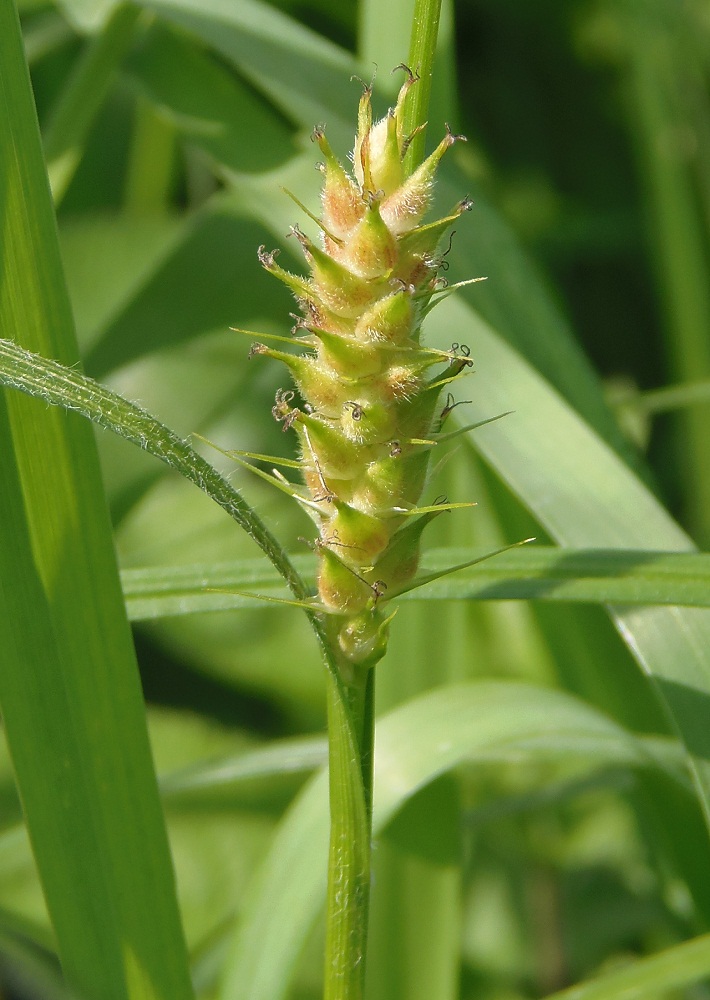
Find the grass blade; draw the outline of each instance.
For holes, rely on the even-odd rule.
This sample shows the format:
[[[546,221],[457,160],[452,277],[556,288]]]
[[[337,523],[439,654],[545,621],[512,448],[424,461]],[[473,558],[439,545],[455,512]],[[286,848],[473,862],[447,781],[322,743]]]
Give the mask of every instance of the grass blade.
[[[710,974],[710,935],[704,935],[648,957],[640,959],[588,982],[579,984],[550,996],[547,1000],[644,1000],[651,995],[655,996],[699,982]]]
[[[13,393],[0,401],[0,437],[6,449],[0,467],[0,645],[3,649],[0,694],[4,724],[33,847],[67,982],[88,997],[188,1000],[192,993],[174,886],[174,878],[148,741],[140,682],[124,611],[93,436],[89,425]],[[14,3],[0,5],[0,184],[5,246],[3,283],[0,289],[0,329],[11,330],[36,349],[76,363],[76,341],[59,259],[54,219]]]
[[[24,350],[12,342],[0,340],[0,382],[41,399],[50,404],[77,411],[103,428],[110,430],[148,451],[206,492],[216,502],[260,545],[299,598],[307,597],[308,593],[280,546],[263,524],[258,516],[224,478],[186,442],[144,410],[77,371]]]
[[[50,179],[56,205],[61,201],[72,179],[80,161],[86,136],[105,98],[117,67],[130,47],[141,9],[131,3],[117,5],[99,35],[91,39],[60,96],[45,130],[44,140]]]
[[[611,763],[633,766],[667,766],[651,747],[593,709],[562,692],[505,682],[475,682],[438,689],[401,707],[377,722],[373,832],[379,834],[409,798],[431,781],[463,761],[511,760],[524,751],[527,759],[587,755],[601,766]],[[256,879],[222,987],[222,999],[246,995],[252,1000],[282,1000],[299,954],[325,898],[325,865],[328,837],[327,775],[321,773],[306,786],[278,829],[268,856]]]
[[[502,552],[495,559],[430,584],[397,600],[531,600],[666,605],[710,607],[710,553],[668,553],[615,550],[578,550],[536,545]],[[227,564],[135,568],[122,571],[122,582],[129,618],[134,621],[233,608],[260,608],[259,596],[287,596],[281,577],[260,558]],[[426,552],[421,563],[423,572],[442,570],[456,561],[476,558],[476,549],[442,548]],[[315,559],[307,554],[290,557],[293,565],[306,580],[314,578]]]
[[[515,407],[515,415],[480,428],[470,438],[554,538],[565,545],[629,548],[653,546],[671,551],[692,548],[692,543],[655,498],[612,451],[582,422],[555,392],[464,303],[451,298],[431,315],[430,330],[436,335],[435,346],[450,342],[452,331],[465,331],[475,344],[479,373],[475,402],[469,405],[474,419]],[[710,817],[710,737],[705,726],[706,699],[710,698],[710,614],[702,608],[642,608],[626,610],[622,607],[613,611],[617,627],[644,670],[653,678],[676,727],[691,753],[698,792],[708,824]]]

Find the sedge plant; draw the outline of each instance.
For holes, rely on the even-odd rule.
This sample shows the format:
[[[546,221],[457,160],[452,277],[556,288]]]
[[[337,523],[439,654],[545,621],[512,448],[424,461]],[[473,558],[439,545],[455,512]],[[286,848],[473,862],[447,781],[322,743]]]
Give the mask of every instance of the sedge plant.
[[[671,756],[565,693],[523,684],[468,682],[382,719],[380,774],[397,771],[372,812],[373,685],[398,598],[433,578],[417,568],[422,532],[451,503],[436,500],[435,474],[459,378],[472,370],[466,349],[451,342],[470,336],[483,373],[473,412],[480,422],[515,404],[520,420],[502,421],[477,446],[565,551],[549,547],[507,554],[531,559],[493,562],[492,577],[462,577],[450,586],[463,599],[496,596],[617,602],[612,612],[622,634],[662,695],[688,748],[698,797],[710,817],[710,776],[703,700],[710,689],[707,556],[643,551],[686,547],[689,541],[604,442],[593,409],[580,405],[597,434],[538,376],[540,371],[559,388],[587,385],[568,351],[551,351],[560,373],[543,359],[556,328],[517,256],[491,255],[496,294],[518,304],[529,337],[513,352],[500,334],[514,338],[515,323],[493,314],[490,328],[456,296],[448,299],[442,271],[457,256],[472,261],[472,250],[448,256],[451,225],[471,204],[455,192],[448,215],[430,222],[426,214],[439,164],[457,137],[447,132],[428,159],[423,152],[423,132],[437,16],[436,4],[421,3],[400,96],[391,112],[375,123],[369,86],[360,101],[352,170],[343,167],[321,126],[313,134],[323,162],[323,203],[315,241],[294,227],[290,244],[300,244],[310,271],[304,278],[281,268],[274,252],[260,251],[263,267],[294,293],[301,309],[287,346],[260,335],[251,355],[286,365],[295,382],[277,394],[273,416],[300,446],[295,477],[253,469],[304,508],[316,523],[316,586],[304,584],[284,550],[238,492],[185,441],[141,409],[80,373],[53,228],[54,224],[12,5],[0,6],[0,78],[12,99],[1,105],[0,162],[7,175],[7,276],[0,299],[0,374],[3,384],[86,416],[148,450],[203,489],[261,546],[315,626],[327,666],[331,823],[325,973],[325,997],[358,1000],[363,992],[367,936],[371,827],[380,832],[410,795],[461,761],[554,743],[562,758],[574,747],[614,765],[663,768]],[[138,681],[105,516],[97,528],[90,511],[101,508],[99,476],[83,487],[66,470],[91,470],[93,442],[80,423],[11,393],[7,440],[17,447],[18,467],[3,459],[0,530],[3,665],[0,701],[33,847],[66,980],[83,994],[127,1000],[192,995]],[[318,777],[280,825],[264,876],[240,921],[235,978],[227,973],[222,996],[284,997],[299,948],[322,896],[318,882],[328,821]],[[87,117],[146,20],[130,6],[109,18],[53,121],[75,125],[47,130],[47,154],[60,166],[68,138],[80,158]],[[581,989],[575,996],[628,996],[629,984],[638,992],[699,980],[710,966],[710,945],[701,937]],[[69,191],[76,162],[63,161],[66,172],[51,170],[56,203]],[[189,605],[221,595],[195,571]],[[123,577],[129,614],[135,611],[140,572]],[[226,59],[254,57],[262,74],[265,53],[236,48]],[[61,517],[65,496],[83,504],[80,514]],[[689,885],[706,885],[702,853]],[[59,569],[56,561],[58,537],[72,538]],[[280,911],[265,930],[260,918],[270,904]],[[687,609],[638,608],[643,604],[697,604]],[[435,568],[464,558],[451,547]],[[520,288],[505,285],[503,270],[520,277]],[[622,683],[599,664],[606,686]],[[334,113],[322,86],[324,119]],[[307,103],[299,127],[313,124]],[[485,256],[491,242],[475,234]],[[544,979],[550,990],[567,980]],[[97,552],[106,564],[97,576]]]
[[[418,165],[407,155],[414,136],[405,129],[405,110],[410,92],[419,85],[419,76],[402,64],[405,79],[394,107],[379,121],[373,121],[371,86],[365,86],[359,103],[352,176],[335,155],[321,126],[311,136],[323,156],[322,215],[314,219],[321,233],[314,243],[297,225],[291,228],[311,272],[304,278],[277,264],[277,252],[259,248],[261,266],[291,289],[301,309],[289,341],[306,353],[290,353],[257,341],[250,354],[280,361],[289,371],[297,389],[278,389],[272,413],[285,430],[297,434],[303,485],[290,483],[279,471],[258,473],[301,505],[317,524],[317,594],[304,605],[321,619],[331,656],[333,690],[329,712],[331,787],[331,830],[325,978],[327,998],[355,998],[362,994],[367,926],[373,744],[373,668],[386,652],[393,598],[429,580],[416,580],[421,540],[425,527],[442,512],[472,505],[439,499],[432,505],[420,505],[435,448],[456,434],[441,431],[455,399],[449,390],[442,406],[442,393],[473,367],[467,346],[454,343],[448,352],[426,346],[420,333],[427,314],[452,288],[442,276],[452,223],[473,206],[466,197],[438,221],[426,221],[439,162],[459,137],[448,129],[435,150]],[[360,767],[352,774],[352,757]]]
[[[371,87],[365,87],[359,105],[352,177],[343,169],[320,126],[313,137],[323,156],[323,205],[320,246],[293,227],[312,272],[304,279],[277,265],[276,253],[258,252],[262,265],[294,291],[302,310],[291,340],[308,352],[297,356],[256,343],[251,353],[279,360],[290,369],[302,400],[296,405],[292,389],[277,392],[273,417],[298,435],[304,488],[289,483],[281,474],[259,473],[298,501],[311,514],[319,527],[316,595],[309,594],[280,547],[250,508],[190,447],[144,412],[77,374],[4,342],[5,383],[82,413],[152,451],[205,489],[254,537],[291,585],[296,603],[306,608],[321,642],[328,668],[329,769],[331,817],[324,994],[330,1000],[357,1000],[363,992],[370,878],[373,740],[373,668],[386,651],[392,599],[432,578],[417,576],[420,539],[424,528],[441,512],[470,503],[420,505],[434,448],[450,436],[441,429],[455,402],[450,394],[442,405],[441,392],[472,367],[467,348],[456,344],[444,351],[425,346],[420,337],[422,321],[449,289],[442,275],[450,226],[472,204],[465,198],[437,222],[425,221],[438,164],[457,139],[449,129],[432,154],[417,164],[414,151],[420,149],[424,122],[408,122],[408,100],[420,83],[420,75],[402,66],[405,77],[395,107],[381,120],[373,123]],[[430,71],[433,40],[429,30],[417,63],[425,80]],[[426,5],[429,29],[436,22],[437,5]],[[416,114],[423,115],[423,82]]]

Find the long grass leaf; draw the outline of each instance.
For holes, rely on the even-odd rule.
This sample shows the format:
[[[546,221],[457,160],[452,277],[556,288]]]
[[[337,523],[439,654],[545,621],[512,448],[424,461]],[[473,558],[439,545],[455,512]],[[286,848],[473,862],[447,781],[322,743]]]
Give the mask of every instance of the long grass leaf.
[[[452,331],[474,343],[478,366],[475,399],[469,406],[473,418],[515,407],[515,414],[472,433],[472,441],[554,538],[564,545],[625,548],[690,549],[693,544],[651,493],[583,421],[579,419],[545,381],[464,303],[450,299],[431,315],[430,329],[440,345],[451,339]],[[710,811],[710,735],[703,723],[710,694],[710,613],[700,608],[624,608],[612,610],[618,628],[643,669],[652,677],[691,755],[699,795],[708,823]]]
[[[78,371],[26,351],[11,341],[0,340],[0,382],[51,404],[78,412],[102,427],[110,430],[154,455],[203,490],[228,513],[262,548],[299,598],[307,597],[308,593],[279,544],[268,531],[256,513],[227,481],[185,441],[147,412]]]
[[[98,35],[90,40],[59,97],[45,130],[44,141],[50,179],[56,205],[62,200],[80,161],[87,134],[105,98],[117,68],[130,46],[141,9],[131,3],[125,3],[117,6]]]
[[[0,470],[0,646],[3,651],[0,691],[3,720],[36,861],[68,983],[86,996],[120,1000],[186,1000],[192,993],[165,828],[148,741],[142,696],[130,633],[123,609],[109,521],[93,437],[89,425],[14,393],[0,401],[0,440],[5,444]],[[0,327],[37,349],[75,364],[77,354],[72,321],[58,254],[57,237],[15,6],[0,4],[0,178],[4,269],[0,293]]]
[[[710,555],[705,553],[669,553],[640,551],[563,549],[549,546],[532,546],[500,553],[495,559],[436,581],[396,600],[536,600],[710,607]],[[260,606],[259,596],[287,596],[281,577],[259,558],[230,564],[133,568],[122,571],[121,577],[129,618],[136,621],[193,613]],[[475,549],[441,548],[423,554],[422,572],[442,570],[456,561],[476,557]],[[315,558],[307,555],[291,556],[292,563],[306,580],[314,578]]]
[[[710,935],[703,935],[648,957],[639,959],[587,982],[582,983],[549,996],[546,1000],[643,1000],[650,996],[668,995],[666,991],[675,991],[698,982],[710,975]]]
[[[527,759],[569,758],[573,754],[588,756],[600,765],[611,763],[643,767],[668,766],[650,747],[587,705],[563,693],[522,684],[499,682],[478,682],[441,688],[402,706],[378,722],[376,744],[374,833],[381,832],[394,815],[421,788],[462,761],[512,760],[524,753]],[[252,1000],[280,1000],[285,996],[299,953],[324,900],[328,831],[327,775],[321,773],[306,786],[280,826],[265,862],[258,874],[220,992],[223,999],[246,995]]]

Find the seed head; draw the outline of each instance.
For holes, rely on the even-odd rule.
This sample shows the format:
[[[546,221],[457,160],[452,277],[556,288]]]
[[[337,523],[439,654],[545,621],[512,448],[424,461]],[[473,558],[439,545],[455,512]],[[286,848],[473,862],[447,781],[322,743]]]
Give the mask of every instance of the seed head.
[[[439,161],[458,138],[448,130],[434,152],[407,177],[403,162],[411,139],[402,130],[405,95],[418,80],[409,70],[396,104],[381,121],[372,123],[371,88],[365,87],[360,101],[351,177],[331,150],[322,125],[314,129],[313,138],[323,156],[322,241],[318,246],[296,226],[290,231],[301,246],[310,274],[305,278],[284,270],[262,246],[258,255],[264,267],[291,288],[303,312],[294,329],[309,352],[301,356],[255,344],[252,352],[281,361],[288,367],[304,403],[293,407],[293,393],[279,390],[273,410],[276,419],[299,436],[303,478],[311,498],[309,508],[318,525],[318,596],[323,611],[335,616],[340,652],[354,664],[373,664],[384,652],[388,620],[383,606],[416,572],[422,531],[438,510],[417,511],[441,418],[439,398],[442,387],[462,374],[471,362],[462,351],[437,352],[420,345],[420,323],[441,289],[440,269],[445,266],[440,248],[452,223],[471,206],[465,199],[447,217],[424,225]]]

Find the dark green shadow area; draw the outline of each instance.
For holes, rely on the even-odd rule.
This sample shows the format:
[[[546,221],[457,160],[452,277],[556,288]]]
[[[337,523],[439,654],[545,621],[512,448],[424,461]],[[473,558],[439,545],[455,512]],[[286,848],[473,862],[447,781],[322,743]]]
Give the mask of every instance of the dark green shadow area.
[[[98,378],[146,353],[182,343],[203,332],[243,324],[256,316],[270,315],[275,310],[286,317],[292,307],[292,297],[258,266],[256,252],[258,246],[269,240],[261,228],[218,206],[197,219],[193,230],[160,267],[151,279],[109,327],[85,358],[86,371]]]
[[[710,695],[696,688],[660,677],[654,677],[654,682],[672,714],[677,719],[683,719],[683,741],[691,756],[710,762]]]

